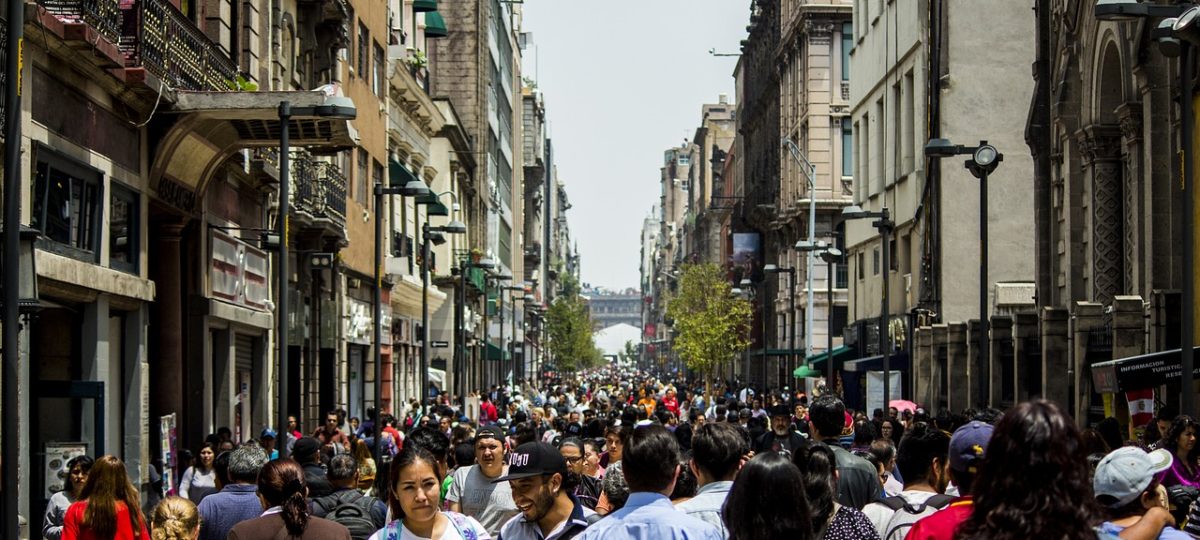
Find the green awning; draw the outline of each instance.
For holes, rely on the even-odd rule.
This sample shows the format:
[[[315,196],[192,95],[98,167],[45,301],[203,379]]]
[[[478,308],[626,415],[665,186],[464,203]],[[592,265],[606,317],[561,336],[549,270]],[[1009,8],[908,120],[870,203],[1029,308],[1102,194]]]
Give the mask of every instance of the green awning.
[[[485,290],[486,284],[485,282],[486,278],[486,273],[483,269],[475,267],[469,267],[467,276],[468,281],[477,291],[482,292]]]
[[[795,370],[793,374],[795,378],[808,378],[810,377],[819,378],[825,375],[818,370],[817,370],[807,365],[802,365]]]
[[[444,204],[440,202],[435,202],[428,205],[427,210],[428,215],[433,216],[450,216],[450,211]]]
[[[413,10],[416,12],[431,12],[437,10],[437,0],[415,0],[413,4]]]
[[[806,357],[806,364],[817,370],[824,370],[829,356],[828,352],[820,352]],[[854,354],[854,350],[850,347],[846,346],[838,346],[832,350],[836,368],[838,362],[845,362],[848,358]]]
[[[388,179],[388,186],[401,188],[410,182],[417,180],[413,173],[409,171],[407,167],[395,160],[389,160]]]
[[[440,13],[436,11],[430,11],[425,14],[425,36],[428,38],[440,38],[448,36],[448,30],[444,20]]]
[[[510,359],[510,356],[507,351],[502,351],[500,347],[491,343],[487,343],[487,360],[498,361],[502,359],[506,361]]]

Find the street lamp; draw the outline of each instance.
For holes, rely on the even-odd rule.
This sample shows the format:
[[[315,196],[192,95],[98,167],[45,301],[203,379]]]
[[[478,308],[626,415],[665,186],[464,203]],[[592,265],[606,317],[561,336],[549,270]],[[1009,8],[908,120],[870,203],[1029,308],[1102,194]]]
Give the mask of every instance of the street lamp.
[[[512,276],[508,271],[502,271],[502,273],[486,276],[485,280],[483,320],[483,352],[482,356],[483,360],[480,380],[481,386],[486,387],[488,373],[490,346],[489,308],[491,304],[488,290],[491,282],[494,281],[498,284],[501,282],[511,282]],[[497,306],[499,312],[502,293],[498,295]],[[503,356],[501,350],[500,362],[502,363]]]
[[[790,310],[786,319],[788,325],[786,338],[789,346],[787,366],[785,370],[790,378],[796,366],[795,351],[796,325],[794,320],[795,314],[795,304],[796,270],[790,267],[780,268],[773,264],[764,265],[763,271],[766,273],[784,273],[788,274],[789,287],[789,296]],[[811,328],[806,327],[806,342],[811,340]],[[780,378],[781,384],[785,377]],[[807,309],[812,310],[811,305]]]
[[[827,263],[827,304],[829,310],[827,328],[827,359],[828,365],[827,388],[831,391],[836,389],[834,364],[832,315],[834,303],[834,292],[833,265],[842,263],[843,255],[841,250],[835,247],[827,247],[817,254]]]
[[[463,379],[467,372],[465,368],[467,345],[465,327],[465,303],[468,275],[473,268],[489,271],[496,267],[494,260],[485,257],[478,261],[471,261],[468,256],[461,262],[459,270],[460,286],[456,304],[456,337],[455,364],[454,369],[456,378],[455,385],[457,393],[461,396],[465,394],[465,387]]]
[[[431,387],[428,372],[429,366],[430,344],[428,297],[430,263],[430,243],[439,244],[445,242],[444,234],[466,234],[467,226],[456,219],[451,219],[447,224],[440,226],[430,226],[428,212],[422,227],[422,251],[421,268],[422,290],[422,333],[421,338],[422,344],[420,362],[421,403],[424,407],[425,400],[429,395]],[[453,198],[452,207],[456,212],[459,208],[456,194],[452,191],[445,191],[434,196],[432,201],[437,203],[442,196],[449,194]]]
[[[354,120],[357,114],[353,101],[349,98],[340,96],[325,96],[322,105],[292,108],[290,101],[280,101],[277,111],[280,128],[280,145],[279,168],[280,177],[279,200],[279,215],[276,232],[280,238],[276,275],[278,282],[277,315],[278,333],[276,337],[279,372],[277,424],[282,429],[287,425],[289,388],[288,343],[288,279],[290,200],[290,121],[295,116],[324,118],[334,120]],[[280,458],[286,458],[289,452],[286,444],[279,446]]]
[[[982,386],[979,396],[990,395],[990,373],[988,339],[990,323],[988,316],[988,222],[989,218],[988,205],[988,177],[998,166],[1004,157],[996,148],[982,140],[976,148],[953,144],[948,139],[931,139],[925,146],[925,156],[937,159],[962,155],[972,156],[964,162],[965,167],[979,180],[980,259],[979,276],[980,281],[979,296],[979,315],[980,325],[978,341],[978,365],[983,369],[978,378]]]
[[[810,245],[815,243],[816,193],[815,195],[816,166],[807,159],[796,144],[790,138],[784,137],[782,143],[789,151],[806,176],[807,182],[809,209],[808,236],[807,241]],[[811,331],[812,324],[812,315],[814,300],[814,293],[812,285],[812,276],[814,261],[813,255],[810,251],[806,258],[806,274],[807,306],[805,324],[806,333],[805,348],[805,358],[811,356],[812,352],[811,340],[807,337]]]
[[[500,359],[500,371],[501,383],[505,378],[505,363],[504,356],[505,352],[510,352],[509,370],[515,374],[515,348],[509,348],[505,346],[504,330],[503,293],[509,293],[511,318],[510,322],[512,333],[511,337],[514,344],[516,340],[516,301],[517,297],[514,293],[518,291],[524,292],[527,287],[523,284],[502,287],[500,297],[501,306],[498,310],[498,314],[500,318],[500,344],[501,348]]]
[[[1195,319],[1192,307],[1195,303],[1194,266],[1194,163],[1193,132],[1194,128],[1193,105],[1190,97],[1194,95],[1194,77],[1195,47],[1200,44],[1200,8],[1193,4],[1161,4],[1128,0],[1097,0],[1093,11],[1097,20],[1110,22],[1129,21],[1141,18],[1163,18],[1152,32],[1163,55],[1169,57],[1180,56],[1178,83],[1180,94],[1180,138],[1183,177],[1179,194],[1183,201],[1182,218],[1182,269],[1183,281],[1180,316],[1181,408],[1183,414],[1196,415],[1194,387],[1194,365]]]
[[[879,346],[882,357],[884,404],[885,408],[891,399],[890,388],[890,344],[888,338],[889,300],[889,286],[890,268],[889,255],[891,240],[891,234],[895,227],[895,223],[891,220],[888,208],[884,207],[878,212],[864,211],[859,205],[854,204],[843,208],[841,217],[845,220],[866,219],[873,219],[872,225],[880,232],[882,243],[882,290],[881,311],[879,333]]]

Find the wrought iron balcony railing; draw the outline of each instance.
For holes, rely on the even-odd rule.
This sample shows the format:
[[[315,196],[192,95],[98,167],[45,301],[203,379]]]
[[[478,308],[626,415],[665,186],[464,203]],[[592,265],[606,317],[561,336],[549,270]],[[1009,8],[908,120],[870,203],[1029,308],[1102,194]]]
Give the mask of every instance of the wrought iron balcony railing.
[[[338,222],[344,223],[346,216],[346,202],[348,187],[348,179],[336,165],[328,162],[315,162],[316,177],[322,194],[323,216]]]
[[[121,8],[118,0],[39,0],[39,4],[59,20],[69,23],[83,23],[93,28],[102,36],[114,44],[119,43],[121,36]]]
[[[128,67],[142,67],[174,89],[201,91],[228,90],[231,82],[236,80],[237,68],[233,61],[192,22],[167,0],[134,0],[120,8],[122,13],[120,45]],[[81,2],[104,2],[108,0],[77,0]]]
[[[308,214],[313,217],[320,217],[324,206],[317,179],[317,162],[313,161],[307,152],[296,151],[291,153],[290,166],[291,194],[293,207],[296,212]]]

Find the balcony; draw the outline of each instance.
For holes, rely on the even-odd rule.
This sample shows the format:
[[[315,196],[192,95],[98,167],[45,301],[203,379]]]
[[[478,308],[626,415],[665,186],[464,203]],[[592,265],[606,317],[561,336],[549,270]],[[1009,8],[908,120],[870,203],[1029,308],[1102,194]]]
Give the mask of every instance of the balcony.
[[[136,68],[140,68],[172,89],[198,91],[229,90],[228,84],[236,79],[238,71],[234,62],[193,23],[167,0],[136,0],[121,6],[120,48],[126,60],[126,72],[127,82],[140,82],[151,87],[158,86],[137,73]],[[111,3],[116,4],[116,0],[58,0],[64,3]]]
[[[338,235],[344,236],[347,191],[348,185],[346,177],[336,165],[328,162],[316,160],[307,151],[299,150],[291,152],[290,169],[290,193],[292,208],[292,215],[299,227],[313,229],[326,229]],[[262,152],[264,163],[273,155],[268,152]]]
[[[38,2],[47,12],[66,25],[85,25],[110,42],[115,44],[120,42],[122,26],[121,21],[121,10],[118,0],[42,0]]]
[[[346,204],[348,185],[348,179],[335,164],[325,162],[315,162],[316,177],[321,193],[323,208],[323,217],[344,225],[346,217]]]

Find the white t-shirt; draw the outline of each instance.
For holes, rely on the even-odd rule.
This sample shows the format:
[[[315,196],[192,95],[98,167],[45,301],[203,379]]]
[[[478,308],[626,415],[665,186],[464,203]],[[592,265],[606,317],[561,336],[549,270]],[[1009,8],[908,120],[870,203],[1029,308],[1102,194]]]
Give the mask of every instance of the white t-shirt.
[[[485,476],[478,464],[464,468],[460,468],[453,473],[453,479],[446,496],[446,501],[459,503],[461,514],[477,519],[492,535],[497,535],[504,523],[519,512],[513,500],[509,482],[492,483],[492,479]],[[504,466],[501,475],[507,474],[508,467]]]
[[[398,540],[464,540],[463,536],[459,533],[453,522],[450,522],[441,536],[437,539],[433,539],[417,535],[410,530],[401,523]],[[491,540],[492,536],[488,534],[482,525],[472,517],[464,516],[466,520],[475,530],[478,535],[478,540]],[[387,534],[388,528],[391,526],[389,522],[389,526],[371,535],[368,540],[388,540]]]

